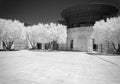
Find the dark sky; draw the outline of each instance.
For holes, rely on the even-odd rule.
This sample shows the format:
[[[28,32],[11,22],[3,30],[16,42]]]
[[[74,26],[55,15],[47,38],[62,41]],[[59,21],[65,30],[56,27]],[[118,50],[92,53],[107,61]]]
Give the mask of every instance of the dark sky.
[[[60,15],[61,11],[66,8],[73,5],[81,3],[81,1],[85,1],[83,0],[0,0],[0,18],[13,19],[17,19],[23,22],[26,22],[30,24],[37,24],[39,22],[48,23],[53,22],[57,22],[55,21],[60,20],[62,19]]]

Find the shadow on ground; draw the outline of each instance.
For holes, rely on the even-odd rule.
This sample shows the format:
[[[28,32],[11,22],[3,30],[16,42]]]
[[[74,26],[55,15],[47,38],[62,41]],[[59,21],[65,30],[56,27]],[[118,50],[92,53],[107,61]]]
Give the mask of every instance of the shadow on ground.
[[[0,49],[0,51],[20,51],[16,49],[7,50],[1,49]]]
[[[93,55],[100,55],[104,56],[102,55],[107,56],[120,56],[120,55],[114,54],[110,54],[100,53],[96,52],[98,53],[87,52],[86,54]]]

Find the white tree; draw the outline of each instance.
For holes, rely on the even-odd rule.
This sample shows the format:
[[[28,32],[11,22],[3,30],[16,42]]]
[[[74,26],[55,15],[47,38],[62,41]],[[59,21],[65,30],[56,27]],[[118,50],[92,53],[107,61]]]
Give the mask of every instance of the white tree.
[[[48,35],[49,37],[48,33],[49,34],[47,29],[46,29],[44,24],[38,23],[40,24],[26,27],[26,34],[27,38],[30,43],[30,44],[33,49],[36,49],[37,48],[36,44],[37,46],[37,43],[48,43],[48,37],[49,39]]]
[[[105,28],[105,24],[106,25],[104,20],[102,20],[97,22],[96,22],[93,28],[94,28],[94,33],[93,31],[92,37],[95,38],[97,44],[101,44],[105,42],[107,39],[108,41],[108,38],[106,34],[109,34],[108,32],[109,32],[106,26]],[[108,36],[109,36],[110,35],[108,35]]]
[[[34,26],[30,26],[26,27],[26,35],[27,39],[29,42],[32,48],[35,49],[36,48],[37,40],[38,33],[38,29],[37,25],[32,25]]]
[[[41,43],[49,43],[49,34],[50,36],[49,30],[49,26],[50,25],[46,24],[45,25],[40,23],[38,25],[39,30],[38,35],[38,42]]]
[[[56,41],[58,43],[66,43],[67,34],[67,30],[66,26],[60,25],[62,24],[56,24],[52,23],[51,22],[49,31],[50,33],[50,40],[52,41]]]
[[[54,23],[46,24],[38,23],[40,24],[26,27],[26,32],[27,38],[30,43],[32,47],[32,48],[36,48],[36,44],[39,43],[45,44],[46,43],[52,45],[53,45],[53,42],[64,43],[66,42],[67,32],[66,27],[62,25],[58,24],[58,25]]]
[[[13,45],[14,42],[21,39],[21,40],[25,38],[22,37],[26,37],[23,35],[25,35],[23,30],[24,28],[24,24],[20,22],[17,20],[11,21],[13,20],[1,20],[0,23],[1,27],[0,28],[1,33],[0,36],[1,40],[3,43],[3,48],[6,49],[10,50],[12,45]]]
[[[2,37],[1,39],[2,36],[4,27],[7,20],[3,19],[0,19],[0,41],[2,41]]]
[[[113,45],[113,47],[116,52],[120,52],[120,17],[113,17],[115,18],[110,18],[109,20],[109,17],[106,21],[106,22],[103,20],[100,21],[95,23],[94,27],[92,28],[94,28],[93,35],[93,36],[96,40],[97,44],[101,44],[107,42],[108,42]]]
[[[115,17],[113,18],[107,19],[107,24],[106,22],[108,29],[109,27],[110,33],[110,38],[109,38],[111,43],[112,43],[113,46],[116,53],[117,52],[119,55],[120,53],[120,17]]]
[[[65,44],[67,39],[67,27],[63,25],[59,24],[57,26],[58,32],[58,36],[57,43],[60,43]]]
[[[29,42],[32,48],[36,48],[36,44],[38,43],[42,43],[43,44],[48,43],[52,44],[53,42],[60,43],[66,43],[67,33],[67,31],[66,26],[64,26],[60,24],[51,23],[49,24],[44,24],[40,23],[36,25],[30,26],[25,27],[24,24],[17,20],[14,20],[0,19],[0,41],[2,41],[4,46],[4,49],[11,49],[11,47],[14,42],[27,39]]]
[[[60,24],[50,23],[49,26],[47,24],[47,29],[48,27],[47,31],[48,30],[49,42],[51,46],[51,49],[53,49],[53,45],[56,45],[57,43],[61,44],[59,43],[66,43],[67,35],[67,31],[66,26],[64,26]]]

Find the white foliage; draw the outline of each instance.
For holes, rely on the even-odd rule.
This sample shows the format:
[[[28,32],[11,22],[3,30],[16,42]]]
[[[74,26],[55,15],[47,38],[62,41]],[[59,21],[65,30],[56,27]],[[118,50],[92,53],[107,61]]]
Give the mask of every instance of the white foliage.
[[[13,20],[1,20],[0,23],[0,33],[1,31],[0,37],[2,41],[7,42],[16,41],[24,38],[25,36],[25,34],[23,30],[24,30],[24,24],[16,20],[12,21]]]
[[[29,26],[27,29],[27,33],[29,37],[29,39],[32,39],[30,40],[36,43],[39,43],[37,42],[42,43],[48,43],[53,41],[57,41],[59,43],[66,43],[67,33],[67,31],[66,26],[65,26],[58,24],[53,23],[47,24],[43,24],[39,23],[38,25]]]
[[[108,18],[106,22],[103,20],[96,22],[93,28],[94,28],[93,37],[94,38],[95,38],[98,44],[104,43],[106,41],[112,42],[116,44],[119,44],[120,42],[120,17],[116,17],[112,18]]]
[[[58,38],[59,36],[58,41],[58,43],[66,43],[67,37],[67,27],[60,24],[58,24],[59,31]]]
[[[52,23],[50,25],[50,30],[49,28],[50,33],[50,37],[51,41],[54,41],[52,40],[57,41],[57,43],[66,43],[67,35],[67,30],[66,26],[60,24],[56,24]]]
[[[26,39],[27,39],[32,46],[36,46],[37,43],[50,43],[54,41],[56,41],[58,43],[66,43],[67,34],[67,30],[66,26],[59,24],[52,23],[48,24],[44,24],[40,23],[36,25],[30,26],[25,27],[23,23],[22,23],[17,20],[12,21],[14,20],[12,20],[0,19],[0,40],[5,42],[9,42],[20,41]]]
[[[31,46],[36,46],[38,33],[36,32],[38,32],[38,28],[37,25],[32,25],[34,26],[30,26],[26,27],[26,36],[28,41],[30,42]]]

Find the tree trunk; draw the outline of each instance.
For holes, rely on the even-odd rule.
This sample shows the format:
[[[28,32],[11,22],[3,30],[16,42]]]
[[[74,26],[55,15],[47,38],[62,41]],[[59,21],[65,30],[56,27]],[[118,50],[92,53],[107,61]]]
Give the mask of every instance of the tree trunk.
[[[101,54],[103,52],[102,47],[102,43],[101,46]]]
[[[31,45],[32,49],[37,49],[37,48],[36,44],[33,44]]]
[[[112,42],[113,47],[115,51],[116,52],[117,52],[117,48],[116,48],[114,43]]]
[[[120,44],[118,44],[118,48],[116,48],[114,43],[112,41],[112,44],[116,54],[120,54]]]
[[[30,46],[31,44],[32,49],[37,49],[37,43],[33,42],[30,41]]]
[[[46,44],[42,43],[42,50],[45,50],[45,45]]]
[[[51,42],[49,43],[50,49],[51,50],[53,50],[53,42]]]
[[[118,44],[117,54],[120,54],[120,44]]]
[[[4,42],[3,40],[3,50],[11,50],[12,44],[13,46],[14,41],[10,42]]]
[[[32,49],[37,49],[35,48],[37,47],[32,45]]]
[[[51,44],[51,50],[53,50],[53,41]]]
[[[3,45],[2,43],[3,47],[3,50],[6,50],[6,44],[3,40]]]

